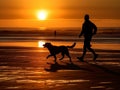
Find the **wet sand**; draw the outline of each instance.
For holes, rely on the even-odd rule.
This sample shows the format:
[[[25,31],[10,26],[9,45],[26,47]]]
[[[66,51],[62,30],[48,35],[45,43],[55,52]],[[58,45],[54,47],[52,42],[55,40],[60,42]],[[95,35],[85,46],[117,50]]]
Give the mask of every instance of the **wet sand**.
[[[93,61],[91,53],[87,52],[87,54],[85,57],[85,62],[80,62],[75,58],[82,55],[83,38],[78,38],[79,30],[57,30],[57,36],[55,37],[53,33],[54,29],[53,31],[48,30],[46,31],[28,31],[22,30],[25,32],[19,31],[5,31],[1,31],[0,36],[1,34],[0,41],[0,90],[119,90],[120,88],[120,50],[120,30],[119,28],[115,29],[107,28],[109,29],[104,29],[98,30],[98,35],[94,36],[92,42],[92,46],[99,55],[96,62]],[[70,53],[72,58],[73,64],[70,64],[68,59],[66,56],[62,61],[58,61],[61,55],[57,55],[57,64],[54,64],[53,57],[46,59],[46,57],[49,53],[47,49],[45,48],[39,48],[38,45],[39,40],[44,40],[42,41],[48,42],[48,41],[55,45],[70,45],[74,42],[78,43],[77,44],[74,49],[70,49]]]
[[[68,58],[66,57],[61,61],[57,60],[58,64],[54,64],[53,59],[52,57],[48,59],[46,59],[46,57],[49,53],[47,49],[43,48],[32,47],[4,46],[0,46],[0,90],[119,90],[120,88],[120,84],[119,86],[120,80],[120,49],[116,47],[118,49],[102,49],[96,48],[96,52],[100,55],[95,63],[92,59],[92,55],[88,52],[85,58],[85,62],[81,62],[76,59],[76,57],[81,55],[83,50],[78,48],[70,49],[70,53],[72,58],[73,64],[70,64]],[[57,55],[58,59],[60,58],[60,55]],[[112,45],[110,46],[114,47],[114,43],[113,46]]]

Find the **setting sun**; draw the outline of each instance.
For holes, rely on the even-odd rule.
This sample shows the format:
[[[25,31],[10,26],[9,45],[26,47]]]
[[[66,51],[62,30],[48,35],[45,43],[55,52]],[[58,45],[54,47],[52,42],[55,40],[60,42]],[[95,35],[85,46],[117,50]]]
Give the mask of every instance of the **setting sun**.
[[[37,12],[37,18],[40,20],[46,20],[48,12],[45,10],[41,10]]]

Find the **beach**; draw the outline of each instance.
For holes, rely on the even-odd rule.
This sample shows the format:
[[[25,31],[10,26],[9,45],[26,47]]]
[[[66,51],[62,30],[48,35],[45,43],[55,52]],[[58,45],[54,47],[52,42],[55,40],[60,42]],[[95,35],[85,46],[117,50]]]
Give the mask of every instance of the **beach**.
[[[120,82],[120,46],[120,41],[119,32],[114,32],[111,36],[111,32],[99,32],[99,34],[94,37],[93,38],[92,42],[92,46],[95,50],[98,55],[99,55],[96,61],[96,62],[92,60],[92,56],[90,52],[87,52],[87,54],[85,57],[85,62],[80,62],[77,58],[77,57],[82,55],[83,39],[84,38],[78,38],[78,31],[73,30],[67,31],[61,31],[57,32],[57,36],[54,36],[53,30],[52,32],[44,33],[44,30],[43,32],[38,34],[34,33],[23,33],[19,34],[15,32],[10,34],[10,32],[6,33],[2,33],[0,39],[0,90],[119,90],[120,88],[119,84]],[[39,41],[50,42],[55,45],[59,46],[60,45],[72,45],[74,41],[75,42],[77,43],[74,49],[69,49],[73,64],[70,63],[68,57],[64,56],[66,57],[62,60],[59,60],[61,56],[61,54],[57,55],[57,64],[54,64],[54,58],[52,57],[48,58],[50,59],[46,59],[46,58],[49,53],[49,51],[45,48],[39,47],[38,43]]]

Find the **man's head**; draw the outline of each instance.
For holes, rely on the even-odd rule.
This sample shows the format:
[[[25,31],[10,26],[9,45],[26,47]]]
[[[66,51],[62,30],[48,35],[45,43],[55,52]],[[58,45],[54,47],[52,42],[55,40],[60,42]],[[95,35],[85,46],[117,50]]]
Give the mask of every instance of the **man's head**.
[[[84,17],[85,20],[89,20],[89,15],[87,13]]]

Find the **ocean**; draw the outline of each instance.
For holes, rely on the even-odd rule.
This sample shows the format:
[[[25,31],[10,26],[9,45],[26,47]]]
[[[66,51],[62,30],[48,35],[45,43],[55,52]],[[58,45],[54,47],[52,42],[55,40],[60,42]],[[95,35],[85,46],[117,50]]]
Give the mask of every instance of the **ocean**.
[[[70,45],[74,42],[76,42],[77,43],[76,48],[82,48],[83,44],[84,37],[79,38],[78,36],[81,30],[81,28],[46,28],[45,30],[41,30],[36,28],[0,28],[0,46],[13,46],[30,47],[36,47],[40,46],[38,45],[40,41],[49,42],[54,43],[52,44],[58,45],[58,46],[63,44],[64,45]],[[96,46],[96,45],[100,47],[101,45],[107,46],[105,47],[111,49],[115,48],[114,46],[116,46],[118,47],[115,49],[119,49],[120,50],[119,46],[120,44],[120,28],[118,27],[114,27],[112,28],[98,28],[98,31],[96,35],[94,37],[93,35],[92,43],[94,46],[95,48]],[[109,45],[113,45],[112,47]]]

